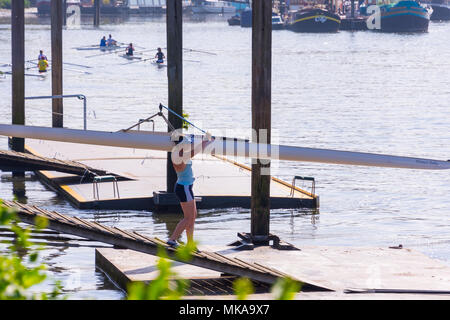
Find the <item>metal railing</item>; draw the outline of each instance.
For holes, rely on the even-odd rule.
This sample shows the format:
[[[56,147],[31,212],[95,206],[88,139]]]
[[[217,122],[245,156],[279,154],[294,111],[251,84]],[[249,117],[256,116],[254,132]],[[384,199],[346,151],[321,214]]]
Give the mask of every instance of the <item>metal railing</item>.
[[[70,95],[59,95],[45,96],[41,96],[25,97],[26,100],[43,99],[52,99],[71,98],[78,98],[79,100],[83,100],[83,129],[87,131],[87,99],[85,95],[81,94],[72,94]]]

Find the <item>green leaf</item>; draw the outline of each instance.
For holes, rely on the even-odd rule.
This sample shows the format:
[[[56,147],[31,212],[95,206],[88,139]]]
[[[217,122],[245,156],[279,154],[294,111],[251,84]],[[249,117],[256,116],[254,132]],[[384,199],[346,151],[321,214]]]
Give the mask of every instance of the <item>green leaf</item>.
[[[237,278],[233,283],[233,288],[234,292],[237,297],[238,300],[244,300],[248,297],[247,296],[254,293],[254,289],[253,284],[248,278]]]
[[[39,230],[45,229],[48,225],[49,223],[47,218],[40,216],[36,216],[34,221],[35,223],[35,227]]]
[[[273,286],[271,290],[272,293],[277,300],[292,300],[295,296],[301,289],[301,283],[290,278],[286,277],[284,278],[279,278]]]

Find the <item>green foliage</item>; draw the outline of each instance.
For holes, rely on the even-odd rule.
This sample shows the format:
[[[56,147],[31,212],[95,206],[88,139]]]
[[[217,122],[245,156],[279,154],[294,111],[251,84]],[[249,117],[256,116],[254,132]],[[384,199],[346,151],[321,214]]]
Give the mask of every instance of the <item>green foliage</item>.
[[[189,285],[189,281],[184,279],[176,279],[176,273],[171,270],[172,263],[168,258],[166,250],[161,245],[158,249],[158,257],[157,268],[159,272],[158,276],[147,285],[141,282],[131,283],[128,287],[128,294],[127,296],[128,300],[179,300],[184,294]],[[190,255],[191,249],[186,246],[181,246],[177,249],[177,253],[180,257],[189,258],[185,255]]]
[[[247,278],[237,278],[233,283],[233,289],[238,300],[243,300],[247,299],[247,296],[254,293],[254,288],[252,282]]]
[[[181,261],[188,262],[191,260],[192,260],[192,253],[196,251],[197,249],[197,242],[193,241],[191,241],[186,244],[187,245],[181,245],[177,248],[176,253],[176,255]]]
[[[0,0],[0,8],[7,9],[11,9],[11,0]],[[30,6],[30,1],[28,0],[24,0],[24,4],[25,8],[31,7]]]
[[[277,282],[275,283],[271,289],[271,292],[276,300],[292,300],[295,296],[301,289],[301,283],[290,278],[286,277],[284,278],[279,278]]]
[[[12,300],[39,299],[46,300],[60,298],[61,285],[58,281],[50,294],[44,293],[38,294],[30,293],[28,289],[35,285],[43,282],[47,277],[44,272],[45,266],[38,263],[39,254],[37,250],[32,249],[29,239],[32,228],[23,228],[18,225],[19,220],[14,210],[3,206],[0,200],[0,224],[8,227],[15,233],[15,238],[12,244],[8,247],[9,255],[0,255],[0,300]],[[46,221],[42,218],[36,222],[39,228],[46,227]]]
[[[189,123],[183,120],[182,124],[182,128],[187,130],[189,127]],[[182,117],[187,119],[188,117],[189,119],[189,114],[187,113],[182,113]]]

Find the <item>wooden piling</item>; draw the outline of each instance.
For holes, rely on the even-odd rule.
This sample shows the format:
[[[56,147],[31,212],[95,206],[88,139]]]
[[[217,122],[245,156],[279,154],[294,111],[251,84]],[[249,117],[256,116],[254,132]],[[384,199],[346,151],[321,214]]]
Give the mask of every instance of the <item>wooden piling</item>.
[[[12,32],[12,82],[12,124],[16,124],[25,125],[25,83],[24,68],[25,52],[24,48],[25,44],[24,39],[24,1],[12,1],[11,6],[12,4],[11,28]],[[15,151],[22,152],[24,151],[24,138],[17,138],[13,137],[11,141],[11,149]],[[13,172],[13,176],[23,175],[23,172]]]
[[[94,0],[94,26],[98,27],[100,24],[100,0]]]
[[[272,0],[252,1],[252,126],[254,133],[253,142],[270,143],[271,135],[271,57],[272,27],[271,23],[272,9]],[[270,213],[270,162],[258,160],[253,160],[256,162],[252,164],[251,193],[251,233],[254,241],[266,243],[269,235]]]
[[[183,114],[182,99],[183,95],[182,68],[182,52],[183,48],[182,41],[182,0],[174,0],[172,1],[167,1],[166,16],[167,51],[167,64],[168,86],[168,106],[177,113],[181,115]],[[168,153],[167,158],[167,188],[166,192],[173,192],[173,188],[177,178],[176,173],[173,167],[171,159],[171,153]],[[182,120],[171,113],[169,113],[168,118],[169,122],[177,129],[182,128]]]
[[[63,9],[62,7],[63,13],[62,12],[63,17],[63,26],[66,26],[67,24],[67,0],[63,0]]]
[[[351,0],[351,18],[355,18],[355,0]]]
[[[61,0],[51,0],[51,33],[52,69],[52,95],[63,95],[63,74],[62,33],[63,18],[62,15],[62,6],[63,4]],[[63,101],[61,97],[57,99],[52,99],[52,127],[63,127]]]

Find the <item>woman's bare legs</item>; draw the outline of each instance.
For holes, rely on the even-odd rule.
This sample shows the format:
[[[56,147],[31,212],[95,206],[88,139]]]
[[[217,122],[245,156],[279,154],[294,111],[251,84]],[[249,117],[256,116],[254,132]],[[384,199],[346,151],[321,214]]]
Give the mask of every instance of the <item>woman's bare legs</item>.
[[[188,242],[192,242],[193,240],[194,226],[197,213],[196,205],[195,200],[192,200],[188,202],[181,202],[180,204],[182,208],[184,214],[184,218],[178,223],[172,235],[169,239],[170,240],[174,241],[179,238],[183,231],[186,230]]]

